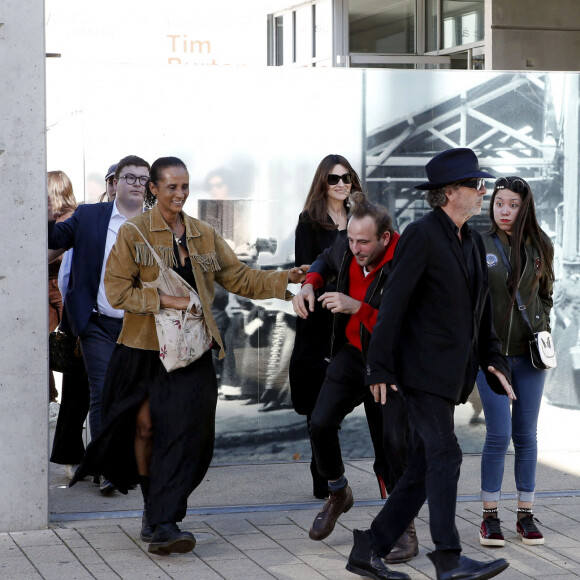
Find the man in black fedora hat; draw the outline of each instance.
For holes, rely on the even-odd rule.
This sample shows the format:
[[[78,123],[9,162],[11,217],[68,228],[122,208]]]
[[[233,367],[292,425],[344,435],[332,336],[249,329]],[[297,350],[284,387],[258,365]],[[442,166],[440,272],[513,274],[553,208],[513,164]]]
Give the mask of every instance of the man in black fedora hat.
[[[468,227],[467,220],[481,212],[486,179],[494,176],[481,170],[475,152],[465,147],[439,153],[426,166],[428,181],[415,187],[427,191],[426,199],[433,210],[407,227],[399,240],[367,356],[366,380],[377,402],[388,405],[388,391],[399,391],[405,401],[412,433],[406,470],[368,531],[354,530],[354,544],[347,567],[351,572],[378,579],[402,578],[386,569],[383,560],[428,498],[430,532],[436,549],[428,555],[435,567],[438,580],[483,580],[497,575],[509,565],[505,559],[481,562],[462,556],[460,540],[455,524],[457,490],[462,454],[454,432],[454,406],[465,401],[472,390],[480,364],[494,390],[515,399],[510,382],[511,374],[492,324],[492,316],[484,246],[480,235]]]

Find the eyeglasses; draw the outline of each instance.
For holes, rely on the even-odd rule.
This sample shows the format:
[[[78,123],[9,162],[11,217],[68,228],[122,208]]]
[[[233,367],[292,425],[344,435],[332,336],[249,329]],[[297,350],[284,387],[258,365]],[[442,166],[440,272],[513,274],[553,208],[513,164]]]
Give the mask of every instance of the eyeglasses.
[[[149,180],[149,177],[144,176],[140,176],[138,177],[132,174],[127,174],[123,176],[118,177],[120,178],[118,179],[125,179],[127,184],[129,185],[133,185],[137,182],[142,186],[146,186]]]
[[[352,183],[352,176],[349,172],[341,175],[333,174],[328,174],[327,179],[327,183],[330,185],[337,185],[341,179],[345,185]]]
[[[496,180],[495,185],[496,189],[508,189],[520,195],[530,190],[528,186],[522,179],[516,178],[511,179],[505,177],[501,177]]]
[[[471,188],[478,190],[478,191],[484,188],[486,180],[483,178],[477,178],[479,179],[475,179],[467,181],[460,182],[459,185],[464,187]]]

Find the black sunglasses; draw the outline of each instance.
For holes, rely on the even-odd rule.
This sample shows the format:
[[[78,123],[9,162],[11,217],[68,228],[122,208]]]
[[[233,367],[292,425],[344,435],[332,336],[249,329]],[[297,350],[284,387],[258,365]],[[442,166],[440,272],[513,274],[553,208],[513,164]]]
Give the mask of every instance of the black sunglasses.
[[[504,177],[496,179],[495,186],[496,189],[508,189],[520,195],[530,191],[527,185],[521,178],[515,178],[511,179]]]
[[[328,174],[327,179],[327,183],[330,185],[337,185],[341,179],[345,185],[352,184],[352,176],[349,172],[341,175],[333,174]]]
[[[464,187],[471,188],[478,190],[478,191],[484,188],[486,180],[483,178],[479,178],[477,179],[476,179],[460,182],[459,185]]]

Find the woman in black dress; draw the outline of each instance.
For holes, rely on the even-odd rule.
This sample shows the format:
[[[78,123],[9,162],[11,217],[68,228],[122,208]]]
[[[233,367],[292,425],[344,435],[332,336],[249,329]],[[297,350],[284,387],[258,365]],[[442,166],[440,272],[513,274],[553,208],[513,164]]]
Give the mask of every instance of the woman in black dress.
[[[215,281],[231,292],[256,299],[271,298],[289,299],[288,282],[299,283],[304,277],[300,268],[284,271],[253,270],[239,261],[227,243],[210,224],[186,215],[182,208],[189,194],[189,175],[185,164],[175,156],[157,159],[151,167],[145,202],[153,208],[122,225],[108,260],[105,278],[107,296],[112,306],[124,310],[123,327],[111,359],[102,396],[102,433],[90,445],[71,485],[88,473],[101,473],[123,493],[139,482],[145,503],[140,539],[149,543],[149,552],[162,555],[192,551],[196,538],[189,532],[180,530],[177,525],[186,515],[188,496],[203,480],[211,461],[214,445],[217,386],[211,350],[187,366],[167,373],[160,359],[166,353],[160,350],[154,315],[164,308],[187,309],[191,299],[160,294],[156,288],[146,286],[159,277],[159,267],[143,237],[158,255],[197,291],[201,302],[203,317],[221,359],[225,355],[222,340],[211,310]]]
[[[349,201],[351,193],[362,191],[362,185],[356,172],[345,157],[332,153],[321,161],[316,171],[295,231],[295,264],[312,264],[323,250],[331,246],[338,235],[346,235]],[[333,320],[333,314],[317,302],[315,311],[310,314],[307,319],[297,318],[295,341],[290,363],[289,374],[293,408],[298,414],[305,415],[309,428],[311,415],[324,380],[329,359]],[[313,482],[313,495],[322,500],[328,497],[328,481],[319,475],[313,452],[310,466]],[[375,467],[383,496],[384,488],[381,478],[383,453],[376,448],[382,437],[379,429],[372,438],[377,460]],[[337,289],[332,283],[318,290],[320,294]]]

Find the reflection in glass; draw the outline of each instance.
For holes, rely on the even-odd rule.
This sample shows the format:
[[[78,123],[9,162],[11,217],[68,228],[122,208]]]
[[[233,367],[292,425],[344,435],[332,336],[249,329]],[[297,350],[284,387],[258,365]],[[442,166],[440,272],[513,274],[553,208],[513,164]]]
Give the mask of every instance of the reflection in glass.
[[[314,55],[317,61],[315,66],[332,66],[332,21],[331,4],[330,0],[324,0],[314,5]]]
[[[484,37],[484,0],[461,1],[451,0],[443,0],[443,48],[448,48],[476,42],[483,41]]]
[[[368,2],[368,0],[349,0],[349,51],[356,53],[366,52],[373,53],[393,53],[398,54],[415,53],[415,0],[404,0],[388,3]]]
[[[295,61],[293,37],[294,37],[294,28],[293,13],[289,13],[276,17],[276,65],[278,66],[291,64]]]
[[[298,8],[295,12],[296,57],[295,62],[304,63],[310,62],[313,56],[313,9],[312,5],[302,7]]]

